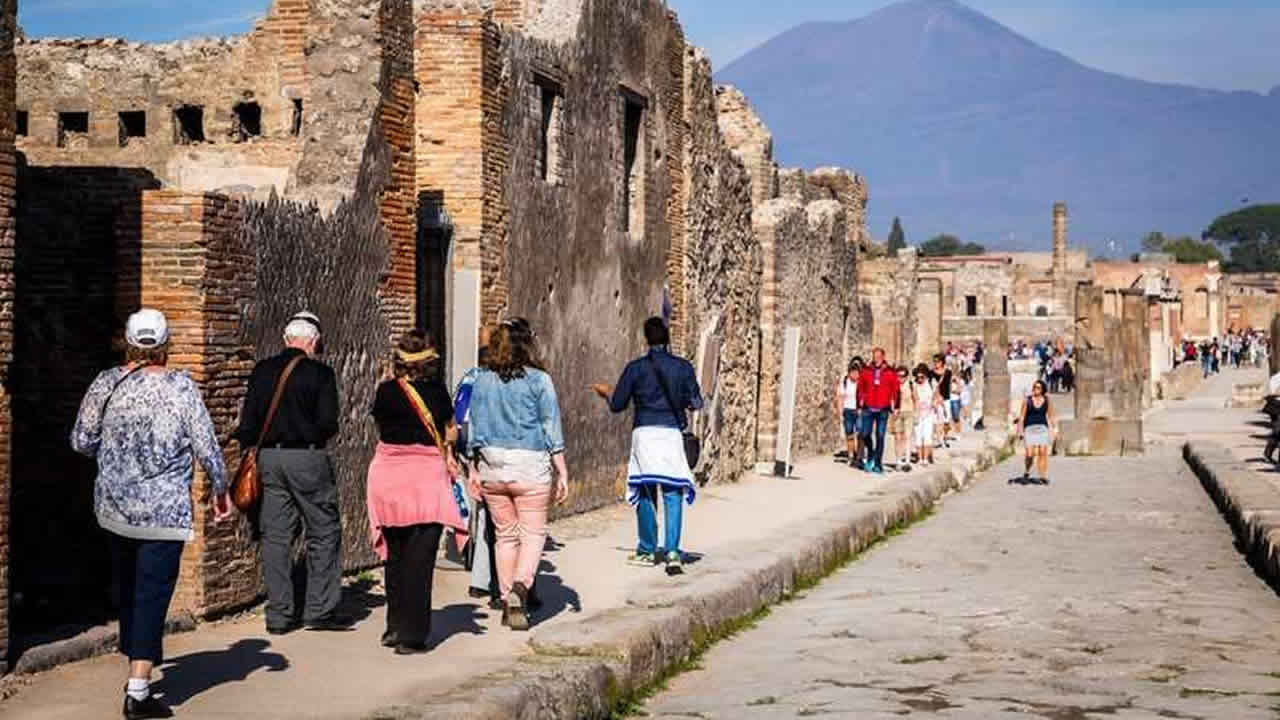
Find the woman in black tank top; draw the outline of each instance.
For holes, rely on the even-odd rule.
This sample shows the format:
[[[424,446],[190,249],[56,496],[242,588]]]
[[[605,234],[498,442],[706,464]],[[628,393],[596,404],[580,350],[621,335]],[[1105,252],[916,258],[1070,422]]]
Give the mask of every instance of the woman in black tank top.
[[[1031,394],[1024,402],[1018,423],[1019,435],[1025,439],[1025,463],[1024,474],[1021,479],[1024,483],[1035,482],[1039,484],[1048,484],[1047,472],[1048,460],[1056,434],[1056,424],[1050,404],[1045,383],[1037,380],[1033,385]],[[1033,481],[1030,477],[1031,469],[1034,463],[1038,471],[1039,478]]]

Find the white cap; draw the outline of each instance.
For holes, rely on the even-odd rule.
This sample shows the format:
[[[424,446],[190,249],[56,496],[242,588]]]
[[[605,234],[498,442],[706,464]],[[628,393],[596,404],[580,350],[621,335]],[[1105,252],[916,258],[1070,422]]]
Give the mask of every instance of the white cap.
[[[311,312],[301,311],[291,317],[285,328],[284,335],[287,338],[311,339],[319,337],[321,329],[319,318]]]
[[[144,308],[130,315],[127,321],[125,335],[127,343],[131,346],[142,349],[150,349],[162,345],[169,340],[169,331],[167,321],[163,313],[157,310],[149,308]]]

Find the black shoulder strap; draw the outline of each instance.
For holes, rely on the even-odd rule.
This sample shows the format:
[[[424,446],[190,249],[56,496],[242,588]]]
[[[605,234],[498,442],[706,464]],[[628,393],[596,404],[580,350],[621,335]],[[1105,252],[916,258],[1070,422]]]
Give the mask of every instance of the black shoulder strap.
[[[127,379],[143,369],[146,365],[138,365],[127,371],[127,372],[115,382],[104,401],[100,415],[105,417],[108,407],[116,392]]]
[[[674,400],[669,386],[652,355],[649,355],[647,359],[662,389],[667,402],[675,417],[681,431],[686,430],[687,422],[685,415],[677,406]]]

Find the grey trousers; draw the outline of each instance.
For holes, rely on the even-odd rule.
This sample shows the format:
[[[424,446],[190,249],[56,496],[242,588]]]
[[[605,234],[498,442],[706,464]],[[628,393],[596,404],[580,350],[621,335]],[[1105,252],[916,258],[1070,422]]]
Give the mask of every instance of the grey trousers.
[[[263,485],[261,513],[262,551],[264,579],[267,590],[266,623],[269,628],[283,627],[298,619],[293,582],[292,546],[301,522],[305,537],[306,565],[306,583],[305,606],[301,619],[308,622],[322,619],[337,607],[341,594],[341,528],[336,482],[329,456],[324,451],[263,448],[258,455]]]

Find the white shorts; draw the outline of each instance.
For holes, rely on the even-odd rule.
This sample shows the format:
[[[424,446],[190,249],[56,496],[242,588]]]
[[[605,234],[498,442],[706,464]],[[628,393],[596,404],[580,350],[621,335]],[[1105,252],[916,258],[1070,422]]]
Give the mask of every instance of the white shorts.
[[[918,419],[915,426],[914,439],[917,447],[923,447],[932,448],[934,441],[934,427],[935,415],[932,413],[926,413]]]
[[[1049,426],[1038,425],[1024,427],[1024,436],[1027,447],[1050,447],[1052,444],[1052,438]]]

